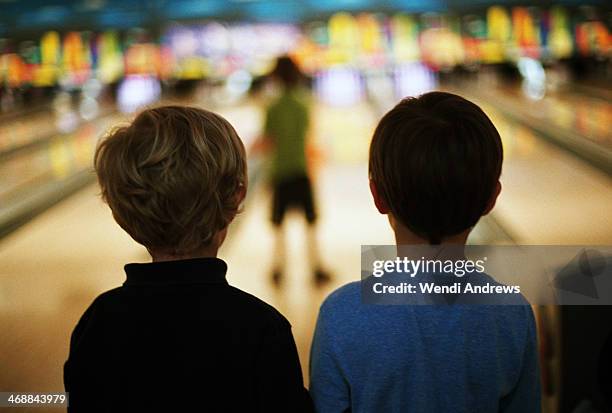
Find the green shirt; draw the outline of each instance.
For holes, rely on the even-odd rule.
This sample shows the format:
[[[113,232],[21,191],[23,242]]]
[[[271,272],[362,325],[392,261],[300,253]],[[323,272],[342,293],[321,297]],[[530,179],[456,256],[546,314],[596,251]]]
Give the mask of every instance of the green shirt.
[[[264,131],[274,142],[274,151],[271,168],[272,179],[277,182],[293,177],[306,174],[305,142],[310,120],[310,111],[307,93],[300,89],[291,89],[283,91],[282,95],[267,108],[266,113]]]

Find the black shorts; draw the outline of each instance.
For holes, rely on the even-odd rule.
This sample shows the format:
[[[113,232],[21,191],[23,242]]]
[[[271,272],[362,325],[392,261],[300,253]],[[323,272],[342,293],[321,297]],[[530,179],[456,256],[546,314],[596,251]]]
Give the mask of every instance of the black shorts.
[[[274,184],[272,210],[272,223],[277,226],[281,224],[288,209],[293,208],[299,209],[303,211],[308,223],[314,223],[316,219],[312,190],[310,181],[308,177],[304,175],[300,175],[283,180]]]

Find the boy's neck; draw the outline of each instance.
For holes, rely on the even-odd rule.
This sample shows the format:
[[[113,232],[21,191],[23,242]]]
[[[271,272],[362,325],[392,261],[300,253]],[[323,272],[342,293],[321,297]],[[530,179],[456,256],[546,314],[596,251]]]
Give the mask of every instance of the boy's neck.
[[[395,236],[396,245],[428,245],[430,244],[429,240],[419,237],[399,222],[389,213],[389,220]],[[442,239],[439,245],[449,245],[458,246],[465,245],[471,229],[464,230],[464,232]]]
[[[395,235],[396,245],[428,245],[431,243],[429,241],[423,238],[419,237],[412,233],[406,234],[396,231],[395,230]],[[465,245],[470,231],[466,231],[466,232],[453,236],[445,238],[441,241],[439,245]]]
[[[201,258],[212,258],[217,257],[218,249],[220,245],[209,245],[191,253],[185,254],[170,254],[166,252],[160,251],[148,250],[153,262],[173,261],[190,259]]]
[[[158,253],[149,251],[152,258],[152,262],[159,262],[172,261],[192,259],[201,258],[212,258],[217,257],[217,250],[214,251],[197,253],[180,255],[167,254],[163,253]]]
[[[396,256],[411,259],[418,259],[425,258],[429,259],[454,260],[458,260],[465,259],[465,246],[469,230],[461,234],[443,239],[440,244],[432,245],[427,240],[417,236],[405,228],[398,230],[394,228],[396,243]]]
[[[227,227],[222,230],[218,231],[213,237],[209,245],[204,246],[197,250],[186,254],[173,254],[160,250],[147,249],[152,258],[153,262],[171,261],[191,259],[202,258],[212,258],[217,257],[218,251],[224,241],[227,234]]]
[[[174,261],[184,260],[188,260],[196,258],[215,258],[217,255],[217,253],[203,254],[193,254],[177,255],[153,253],[150,252],[153,262]]]

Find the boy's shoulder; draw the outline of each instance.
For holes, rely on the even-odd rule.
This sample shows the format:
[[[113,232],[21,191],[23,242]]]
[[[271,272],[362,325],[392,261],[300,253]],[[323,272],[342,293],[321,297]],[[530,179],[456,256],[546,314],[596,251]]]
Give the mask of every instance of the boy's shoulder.
[[[256,319],[260,319],[267,322],[266,324],[270,324],[285,328],[291,328],[291,324],[289,322],[276,308],[257,297],[236,287],[230,285],[229,287],[233,301],[244,313],[245,317]]]
[[[354,304],[356,300],[360,300],[361,285],[361,281],[355,281],[346,284],[338,288],[329,294],[327,298],[324,300],[323,305],[328,307],[332,307],[344,306],[348,304]]]
[[[368,319],[373,315],[375,319],[377,314],[384,317],[392,313],[403,315],[416,311],[421,317],[427,317],[429,313],[433,316],[439,316],[447,312],[461,313],[464,317],[490,320],[497,319],[497,323],[524,324],[530,324],[533,320],[533,311],[529,303],[522,294],[505,295],[499,299],[486,301],[482,304],[468,299],[469,304],[453,304],[449,305],[433,304],[378,305],[374,304],[365,304],[362,299],[362,281],[355,281],[340,287],[333,291],[323,302],[320,309],[321,316],[331,321],[342,322],[364,318]],[[489,282],[494,285],[502,285],[486,274],[477,283]]]
[[[336,289],[328,295],[321,305],[320,310],[321,315],[323,316],[335,318],[341,318],[354,313],[359,310],[361,303],[361,285],[360,281],[355,281],[344,285]]]
[[[291,328],[289,321],[274,307],[255,296],[231,285],[227,285],[223,290],[222,295],[222,302],[223,308],[219,308],[220,311],[224,311],[230,317],[234,316],[239,317],[246,323],[253,326],[264,326],[273,330]],[[121,286],[102,293],[96,297],[85,314],[100,311],[108,314],[126,308],[126,302],[131,294],[128,294],[125,286]],[[231,309],[230,313],[226,309]]]

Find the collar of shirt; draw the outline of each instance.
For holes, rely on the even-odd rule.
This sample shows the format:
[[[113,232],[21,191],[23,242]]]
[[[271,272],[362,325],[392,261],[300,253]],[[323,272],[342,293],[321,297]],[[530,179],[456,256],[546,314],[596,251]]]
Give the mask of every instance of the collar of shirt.
[[[181,260],[156,262],[148,263],[134,263],[128,264],[124,267],[127,277],[124,286],[151,285],[199,284],[227,284],[226,275],[227,269],[227,265],[222,259],[212,257]]]

